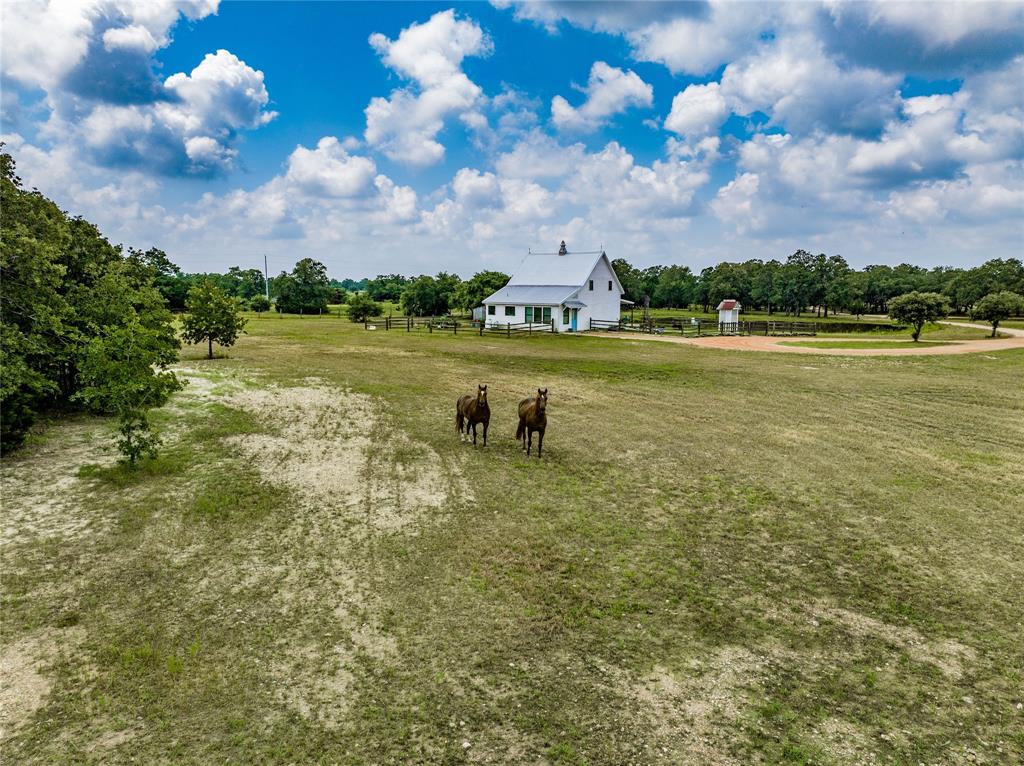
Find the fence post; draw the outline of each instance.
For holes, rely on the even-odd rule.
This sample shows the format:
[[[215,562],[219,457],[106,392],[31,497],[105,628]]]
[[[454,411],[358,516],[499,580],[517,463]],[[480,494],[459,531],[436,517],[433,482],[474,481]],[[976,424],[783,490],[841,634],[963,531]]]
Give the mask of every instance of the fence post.
[[[458,320],[453,320],[453,335],[457,335]]]
[[[511,338],[511,324],[506,324],[507,337]]]
[[[481,322],[481,323],[479,327],[479,335],[481,338],[484,330],[484,328],[486,319]]]

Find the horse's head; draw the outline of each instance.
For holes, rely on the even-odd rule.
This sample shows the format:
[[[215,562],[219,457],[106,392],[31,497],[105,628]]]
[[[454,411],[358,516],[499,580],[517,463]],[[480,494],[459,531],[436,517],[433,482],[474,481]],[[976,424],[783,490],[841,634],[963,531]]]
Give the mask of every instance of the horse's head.
[[[547,388],[542,389],[538,388],[538,394],[536,399],[538,412],[542,414],[545,412],[547,403]]]
[[[478,385],[478,392],[477,399],[478,405],[482,406],[487,404],[487,385]]]

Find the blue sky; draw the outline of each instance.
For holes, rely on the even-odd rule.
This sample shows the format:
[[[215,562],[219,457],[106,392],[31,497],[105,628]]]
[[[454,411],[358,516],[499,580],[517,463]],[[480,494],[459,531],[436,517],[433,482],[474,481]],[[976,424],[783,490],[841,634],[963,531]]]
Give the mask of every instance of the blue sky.
[[[511,269],[528,248],[600,246],[637,264],[682,263],[696,270],[722,260],[782,258],[799,248],[841,254],[853,263],[975,264],[992,257],[1021,257],[1024,242],[1024,5],[1007,3],[613,3],[589,2],[402,3],[152,2],[141,5],[110,0],[87,4],[14,3],[2,5],[2,135],[24,178],[69,210],[94,220],[116,243],[162,247],[187,271],[260,264],[265,253],[276,271],[307,255],[324,260],[333,276]]]

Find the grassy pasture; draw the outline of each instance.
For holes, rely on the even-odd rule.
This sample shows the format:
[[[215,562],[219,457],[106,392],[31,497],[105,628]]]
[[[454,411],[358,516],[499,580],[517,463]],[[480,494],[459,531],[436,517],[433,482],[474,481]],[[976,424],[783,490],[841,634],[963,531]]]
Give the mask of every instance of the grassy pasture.
[[[858,349],[883,349],[908,348],[912,340],[887,340],[865,339],[861,340],[827,339],[816,339],[818,340],[792,341],[781,341],[779,345],[828,349],[833,348]],[[926,340],[918,342],[918,346],[937,346],[950,345],[953,341],[939,341]]]
[[[78,417],[41,428],[23,453],[4,460],[3,659],[20,712],[4,725],[4,760],[11,763],[545,763],[549,764],[1016,763],[1024,759],[1024,638],[1024,459],[1024,352],[941,357],[845,357],[727,352],[657,343],[585,337],[502,338],[374,331],[337,319],[263,316],[225,357],[206,362],[198,346],[183,353],[192,384],[158,415],[167,440],[159,458],[130,473],[101,450],[112,430],[105,421]],[[551,391],[544,460],[526,459],[513,442],[515,403],[541,385]],[[488,449],[461,444],[454,428],[454,400],[488,382],[493,415]]]

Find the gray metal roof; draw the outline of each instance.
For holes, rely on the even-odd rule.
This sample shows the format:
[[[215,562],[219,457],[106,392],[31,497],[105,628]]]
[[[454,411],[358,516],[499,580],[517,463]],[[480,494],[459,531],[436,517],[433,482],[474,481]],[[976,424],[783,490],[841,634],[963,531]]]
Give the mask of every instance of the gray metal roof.
[[[510,285],[503,287],[491,295],[484,299],[483,303],[541,305],[559,305],[579,290],[580,285]]]
[[[599,252],[581,252],[562,255],[543,253],[532,253],[527,255],[518,266],[510,280],[510,285],[560,285],[567,284],[579,287],[586,281],[603,253]]]

